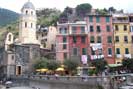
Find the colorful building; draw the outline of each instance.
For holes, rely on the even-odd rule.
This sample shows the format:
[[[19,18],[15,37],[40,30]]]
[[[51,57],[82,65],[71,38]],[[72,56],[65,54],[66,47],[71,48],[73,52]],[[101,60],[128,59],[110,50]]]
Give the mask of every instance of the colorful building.
[[[104,58],[109,64],[113,64],[115,63],[114,56],[114,45],[113,36],[112,21],[112,16],[110,15],[88,15],[88,17],[86,17],[87,25],[89,31],[88,36],[89,37],[88,40],[90,45],[89,50],[90,59],[93,60]]]
[[[131,42],[131,58],[133,58],[133,14],[130,14],[129,16],[129,20],[130,30]]]
[[[115,49],[115,55],[116,53],[115,58],[115,63],[119,64],[120,63],[121,63],[124,58],[131,58],[131,38],[129,24],[129,19],[128,15],[124,14],[115,14],[117,15],[113,15],[113,20],[114,34]]]
[[[56,59],[62,61],[65,59],[71,59],[75,58],[79,61],[81,61],[81,59],[83,59],[87,60],[88,54],[88,46],[89,48],[88,39],[88,34],[87,25],[85,21],[79,21],[81,22],[70,23],[58,24],[57,28],[58,32],[57,30],[56,47]]]

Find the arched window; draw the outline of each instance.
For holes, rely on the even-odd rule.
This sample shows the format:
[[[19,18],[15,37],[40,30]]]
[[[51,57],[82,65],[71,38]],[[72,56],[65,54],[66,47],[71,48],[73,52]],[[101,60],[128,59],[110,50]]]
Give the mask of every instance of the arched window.
[[[31,15],[33,15],[33,11],[31,11]]]
[[[27,28],[27,22],[25,22],[25,28]]]
[[[26,16],[28,14],[28,10],[26,10]]]
[[[33,23],[31,23],[31,29],[33,27]]]
[[[11,41],[11,35],[8,36],[8,41]]]

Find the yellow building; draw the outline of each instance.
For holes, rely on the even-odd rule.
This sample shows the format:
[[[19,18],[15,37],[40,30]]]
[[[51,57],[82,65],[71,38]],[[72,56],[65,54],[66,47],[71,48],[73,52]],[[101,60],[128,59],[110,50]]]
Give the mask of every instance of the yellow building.
[[[114,34],[115,51],[115,55],[116,55],[115,57],[115,61],[117,64],[121,63],[124,58],[131,58],[131,37],[129,33],[130,33],[129,20],[128,15],[124,14],[118,14],[120,15],[116,14],[118,15],[113,15],[113,20]]]

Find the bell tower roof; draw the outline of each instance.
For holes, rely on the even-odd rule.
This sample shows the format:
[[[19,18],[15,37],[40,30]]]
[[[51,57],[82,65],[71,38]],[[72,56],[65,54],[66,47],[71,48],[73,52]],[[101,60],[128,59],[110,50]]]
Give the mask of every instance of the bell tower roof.
[[[35,10],[35,8],[33,4],[29,1],[27,2],[26,2],[23,6],[21,10],[26,9],[31,9]]]

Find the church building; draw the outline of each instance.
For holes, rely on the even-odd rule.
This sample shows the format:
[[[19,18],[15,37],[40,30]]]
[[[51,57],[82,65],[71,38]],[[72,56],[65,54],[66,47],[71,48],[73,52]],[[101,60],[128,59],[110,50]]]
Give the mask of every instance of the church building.
[[[5,34],[4,48],[0,48],[1,55],[0,53],[0,73],[1,71],[0,77],[9,77],[13,75],[18,75],[29,74],[33,72],[34,71],[33,64],[45,54],[45,49],[42,48],[40,40],[37,39],[37,33],[36,24],[37,20],[36,11],[34,5],[29,1],[22,6],[21,12],[19,20],[19,37],[16,39],[14,39],[14,35],[13,34],[9,32]],[[41,53],[42,52],[44,53]]]

